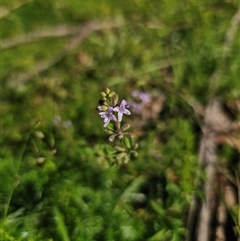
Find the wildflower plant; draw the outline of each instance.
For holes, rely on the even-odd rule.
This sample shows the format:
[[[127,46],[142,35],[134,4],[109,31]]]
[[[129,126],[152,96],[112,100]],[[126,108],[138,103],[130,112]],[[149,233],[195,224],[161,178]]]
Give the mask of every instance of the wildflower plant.
[[[101,92],[102,99],[99,100],[97,109],[98,109],[100,117],[103,118],[103,127],[105,128],[105,132],[109,134],[109,141],[115,144],[114,148],[115,150],[114,160],[119,164],[127,164],[131,157],[135,157],[138,154],[136,150],[138,146],[134,141],[132,133],[128,131],[131,125],[128,123],[123,124],[123,120],[125,115],[131,115],[127,101],[123,99],[123,100],[119,101],[118,94],[108,88],[106,88],[105,92]]]

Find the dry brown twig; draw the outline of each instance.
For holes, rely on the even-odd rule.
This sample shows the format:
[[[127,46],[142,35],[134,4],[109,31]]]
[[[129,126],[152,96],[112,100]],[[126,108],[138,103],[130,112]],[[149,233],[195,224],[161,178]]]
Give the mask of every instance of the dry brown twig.
[[[2,50],[11,48],[15,47],[19,47],[19,45],[31,43],[35,41],[38,41],[45,38],[49,38],[64,37],[68,36],[75,35],[80,32],[84,25],[76,26],[59,25],[53,27],[39,30],[35,31],[19,36],[15,38],[2,40],[0,44],[0,47]]]
[[[34,66],[33,70],[25,73],[13,74],[7,81],[7,85],[13,88],[23,84],[31,79],[35,76],[37,76],[41,73],[45,71],[57,63],[65,56],[74,49],[83,41],[86,36],[95,31],[100,31],[106,29],[116,28],[120,26],[119,24],[112,22],[103,22],[99,23],[94,21],[91,21],[87,23],[77,27],[73,27],[68,29],[62,26],[61,27],[53,28],[52,30],[44,31],[37,31],[33,33],[28,34],[24,37],[20,38],[17,44],[21,44],[37,40],[44,37],[51,37],[55,36],[62,37],[70,34],[74,35],[65,45],[62,52],[54,57],[50,60],[39,63],[35,66]],[[17,42],[14,39],[9,46],[16,46]]]
[[[201,241],[210,241],[210,229],[213,216],[213,212],[216,208],[216,197],[214,187],[214,180],[218,169],[216,169],[218,160],[217,153],[217,143],[216,141],[219,133],[226,133],[226,131],[235,130],[240,130],[238,121],[233,123],[224,113],[221,108],[221,104],[219,100],[214,97],[207,105],[205,110],[204,121],[202,128],[202,132],[203,134],[200,142],[199,155],[199,163],[200,169],[205,169],[206,173],[206,179],[203,185],[203,190],[205,195],[205,199],[202,202],[199,215],[198,223],[198,227],[193,228],[191,223],[195,223],[197,217],[198,209],[196,202],[196,198],[194,198],[191,204],[188,222],[188,233],[186,237],[186,241],[194,240]],[[231,25],[226,34],[224,46],[223,44],[222,60],[226,58],[230,50],[238,28],[240,23],[240,8],[231,20]],[[220,78],[220,73],[221,69],[217,69],[210,78],[210,86],[212,87]],[[224,237],[222,229],[218,229],[218,236]],[[224,215],[220,217],[222,223],[224,223]],[[198,187],[202,185],[198,183]]]
[[[11,8],[7,8],[3,6],[0,6],[0,17],[1,19],[6,17],[12,13],[12,12],[26,4],[32,2],[32,0],[25,0],[27,1],[22,1],[19,3],[15,3]]]

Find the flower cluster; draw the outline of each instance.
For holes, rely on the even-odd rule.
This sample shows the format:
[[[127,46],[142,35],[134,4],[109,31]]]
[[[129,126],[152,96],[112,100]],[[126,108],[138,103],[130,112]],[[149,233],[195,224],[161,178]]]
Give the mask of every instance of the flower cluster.
[[[126,132],[130,127],[130,123],[126,123],[122,125],[123,115],[130,115],[131,113],[128,108],[129,108],[127,103],[124,99],[120,101],[118,96],[115,92],[110,90],[111,89],[106,88],[105,92],[101,93],[102,98],[99,100],[97,109],[101,118],[103,118],[103,126],[105,130],[109,135],[108,140],[113,143],[116,139],[119,141],[118,144],[115,142],[114,150],[114,155],[111,161],[113,163],[117,163],[123,165],[127,163],[131,158],[137,156],[137,152],[136,150],[138,146],[134,141],[132,132]],[[113,125],[109,124],[113,121]]]
[[[118,100],[118,96],[115,92],[111,91],[107,88],[106,87],[106,91],[101,93],[102,97],[102,98],[99,102],[98,110],[100,111],[99,114],[104,120],[103,122],[103,126],[106,127],[109,123],[110,121],[121,122],[123,117],[123,114],[130,115],[131,113],[128,109],[128,107],[127,102],[123,99],[119,104]],[[117,112],[117,118],[115,115]]]

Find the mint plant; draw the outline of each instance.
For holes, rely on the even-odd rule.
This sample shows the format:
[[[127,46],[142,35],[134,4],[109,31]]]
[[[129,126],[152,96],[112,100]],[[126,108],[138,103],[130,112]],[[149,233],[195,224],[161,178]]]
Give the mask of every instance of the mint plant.
[[[105,92],[101,92],[102,98],[98,101],[98,105],[97,109],[101,118],[103,118],[103,127],[105,128],[105,132],[110,135],[109,136],[108,140],[114,144],[115,153],[113,161],[118,163],[122,165],[128,163],[131,157],[136,157],[138,153],[136,151],[138,144],[134,142],[133,133],[129,132],[130,124],[128,123],[123,124],[123,119],[124,115],[131,115],[127,101],[123,99],[123,100],[119,101],[119,96],[113,91],[108,88],[106,88]]]

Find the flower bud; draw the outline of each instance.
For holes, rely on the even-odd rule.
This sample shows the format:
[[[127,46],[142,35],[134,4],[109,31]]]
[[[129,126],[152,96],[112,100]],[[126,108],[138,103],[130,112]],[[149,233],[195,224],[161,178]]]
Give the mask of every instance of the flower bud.
[[[112,91],[108,94],[109,98],[111,98],[116,94],[114,93],[116,92]]]
[[[133,149],[137,149],[139,145],[137,144],[139,143],[135,143],[132,147]]]
[[[116,157],[118,161],[118,162],[123,164],[127,163],[129,159],[127,153],[123,152],[122,152],[118,154],[117,153]]]
[[[119,152],[124,152],[125,150],[125,148],[119,146],[115,146],[114,149]]]
[[[135,136],[133,134],[129,132],[125,132],[124,135],[128,137],[133,138]],[[132,142],[131,140],[131,144],[132,146]]]
[[[105,132],[108,134],[115,134],[113,130],[107,129],[105,129]]]
[[[118,102],[118,98],[119,99],[117,94],[114,94],[112,101],[113,102],[113,106],[116,106]]]
[[[110,142],[113,142],[116,136],[115,134],[113,135],[112,135],[108,138]]]
[[[123,135],[121,134],[120,135],[119,133],[118,138],[120,141],[123,137]]]
[[[110,94],[110,90],[107,86],[106,89],[105,93],[108,94],[106,95]]]
[[[132,156],[137,157],[138,156],[138,152],[134,150],[131,150],[130,153]]]
[[[100,107],[102,111],[107,111],[108,107],[109,106],[103,105]]]
[[[106,93],[105,92],[101,92],[102,97],[106,97]]]
[[[127,123],[125,124],[121,127],[120,131],[123,131],[121,132],[125,131],[130,128],[130,124]]]

